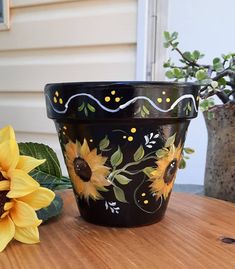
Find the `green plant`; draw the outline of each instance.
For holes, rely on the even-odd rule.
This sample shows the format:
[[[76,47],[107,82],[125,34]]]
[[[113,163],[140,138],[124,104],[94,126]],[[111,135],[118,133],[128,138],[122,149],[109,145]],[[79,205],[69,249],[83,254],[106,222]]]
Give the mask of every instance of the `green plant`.
[[[182,80],[187,81],[196,81],[202,85],[200,93],[200,96],[202,99],[200,106],[203,111],[209,111],[211,107],[215,105],[214,101],[209,97],[215,95],[221,100],[222,104],[235,104],[235,53],[222,54],[221,57],[217,57],[213,59],[212,63],[208,64],[202,64],[201,60],[204,56],[204,54],[197,50],[191,51],[182,51],[179,47],[178,36],[177,32],[170,33],[168,32],[164,32],[165,42],[163,47],[169,48],[174,52],[178,53],[179,57],[180,65],[176,65],[169,58],[164,64],[164,66],[167,70],[165,74],[167,78],[172,79],[176,81]],[[214,114],[208,113],[208,117],[212,118]]]

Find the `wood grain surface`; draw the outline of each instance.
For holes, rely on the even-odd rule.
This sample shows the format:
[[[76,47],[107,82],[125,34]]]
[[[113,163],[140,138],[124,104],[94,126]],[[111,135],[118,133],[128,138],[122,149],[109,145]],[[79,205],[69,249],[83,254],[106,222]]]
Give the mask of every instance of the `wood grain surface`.
[[[235,237],[235,204],[215,199],[180,193],[173,193],[169,205],[164,221],[149,226],[134,228],[109,228],[92,225],[82,220],[78,215],[76,204],[71,191],[64,191],[62,195],[64,199],[64,210],[60,217],[40,227],[40,233],[41,243],[36,245],[27,245],[16,242],[12,242],[4,252],[0,254],[0,269],[28,269],[75,268],[104,269],[108,268],[115,269],[123,268],[127,269],[138,268],[145,269],[170,268],[212,268],[231,269],[235,268],[235,244],[226,244],[221,242],[221,237]]]

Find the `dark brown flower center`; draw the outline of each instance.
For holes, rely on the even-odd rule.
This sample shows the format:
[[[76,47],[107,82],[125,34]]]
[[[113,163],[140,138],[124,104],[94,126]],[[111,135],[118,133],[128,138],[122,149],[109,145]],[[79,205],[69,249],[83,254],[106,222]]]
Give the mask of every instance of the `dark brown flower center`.
[[[175,159],[171,161],[167,167],[165,171],[164,176],[163,178],[165,183],[168,184],[170,184],[172,181],[175,175],[177,168],[177,159]]]
[[[8,192],[9,191],[0,191],[0,218],[1,216],[5,211],[4,208],[5,203],[10,201],[10,199],[6,197],[6,196]],[[0,181],[6,180],[3,176],[1,172],[0,173]]]
[[[92,173],[90,166],[88,164],[83,158],[77,157],[76,159],[75,157],[73,164],[74,164],[74,168],[75,172],[83,181],[88,182],[90,180]]]

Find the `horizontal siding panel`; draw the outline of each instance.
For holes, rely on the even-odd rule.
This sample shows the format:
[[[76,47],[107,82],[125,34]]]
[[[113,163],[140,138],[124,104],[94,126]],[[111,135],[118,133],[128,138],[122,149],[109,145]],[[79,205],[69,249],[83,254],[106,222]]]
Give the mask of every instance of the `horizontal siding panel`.
[[[49,4],[62,3],[66,3],[75,1],[79,1],[77,0],[11,0],[11,7],[14,8],[29,6],[42,5]]]
[[[134,1],[117,1],[113,1],[107,6],[108,1],[90,1],[96,6],[89,5],[87,0],[88,4],[80,8],[79,2],[63,5],[52,5],[48,8],[20,8],[12,11],[11,31],[0,33],[0,50],[32,49],[41,48],[70,47],[79,46],[134,43],[136,42],[136,6]]]
[[[134,68],[135,64],[133,63],[112,63],[108,64],[104,63],[97,63],[91,64],[86,63],[82,64],[44,65],[26,65],[10,66],[0,67],[0,91],[42,91],[45,84],[49,83],[58,82],[86,81],[117,80],[134,80],[135,74]]]

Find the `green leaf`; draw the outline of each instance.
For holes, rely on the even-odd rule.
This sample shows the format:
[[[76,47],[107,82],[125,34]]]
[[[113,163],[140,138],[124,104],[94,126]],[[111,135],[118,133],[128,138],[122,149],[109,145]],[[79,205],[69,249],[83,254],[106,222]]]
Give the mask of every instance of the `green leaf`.
[[[87,117],[88,116],[88,112],[87,107],[84,108],[85,116]]]
[[[145,113],[142,109],[141,111],[141,117],[144,118],[145,118]]]
[[[170,79],[176,78],[175,77],[175,76],[172,70],[168,70],[165,74],[166,77]]]
[[[201,54],[200,55],[200,51],[196,50],[194,50],[192,54],[192,55],[194,59],[194,60],[198,60],[199,59]]]
[[[143,105],[143,110],[148,116],[150,114],[149,110],[146,108],[147,107]]]
[[[121,151],[119,145],[117,151],[113,153],[110,159],[111,164],[113,167],[117,167],[118,166],[122,163],[123,159],[123,153]]]
[[[195,75],[196,79],[200,81],[204,80],[208,78],[207,72],[204,70],[201,69],[197,71]]]
[[[167,148],[173,145],[175,141],[176,133],[174,135],[170,136],[167,140],[165,144],[166,149]]]
[[[151,173],[155,170],[153,167],[145,167],[143,170],[144,173],[150,178],[151,177]]]
[[[219,86],[226,86],[226,82],[227,83],[225,79],[224,78],[220,78],[218,81]]]
[[[166,156],[168,153],[169,152],[168,149],[163,149],[165,148],[161,149],[160,149],[156,151],[156,155],[158,159],[160,159]]]
[[[194,149],[187,147],[186,147],[182,150],[186,153],[188,154],[192,154],[196,151]]]
[[[109,140],[107,135],[100,141],[99,146],[100,150],[102,151],[106,149],[109,145],[110,144],[110,140]]]
[[[120,184],[125,185],[127,185],[130,181],[131,183],[131,179],[130,179],[123,175],[119,174],[115,176],[115,178]]]
[[[92,105],[88,103],[87,106],[90,111],[94,113],[96,111],[95,107],[92,106]]]
[[[49,146],[43,144],[28,142],[26,143],[19,143],[18,146],[19,144],[20,155],[30,156],[35,158],[38,159],[46,159],[46,162],[35,169],[36,170],[40,171],[55,177],[60,178],[62,177],[62,174],[60,166],[59,161],[56,154]]]
[[[55,198],[50,205],[46,208],[41,209],[36,212],[39,219],[40,219],[44,222],[52,218],[57,216],[61,213],[63,206],[63,202],[62,198],[58,195],[57,194]]]
[[[61,178],[54,176],[48,173],[43,172],[36,169],[35,169],[29,173],[31,177],[32,177],[43,187],[44,187],[48,188],[52,190],[63,189],[60,187],[64,186],[64,190],[65,188],[69,188],[71,187],[71,183],[69,181],[65,182],[61,180]]]
[[[84,101],[78,108],[78,111],[82,111],[84,109],[85,105]]]
[[[191,53],[188,51],[187,51],[183,53],[183,55],[188,61],[192,61],[193,59]]]
[[[179,165],[179,169],[185,169],[186,167],[186,161],[182,158]]]
[[[164,32],[164,37],[166,41],[170,41],[171,40],[171,36],[169,32],[165,31]]]
[[[145,153],[144,149],[142,145],[140,145],[136,152],[134,154],[134,161],[138,161],[142,159],[143,158]]]
[[[116,199],[121,202],[126,203],[127,203],[124,192],[122,189],[116,186],[113,187],[113,188]]]
[[[174,40],[178,38],[178,32],[173,32],[171,36],[171,39]]]

